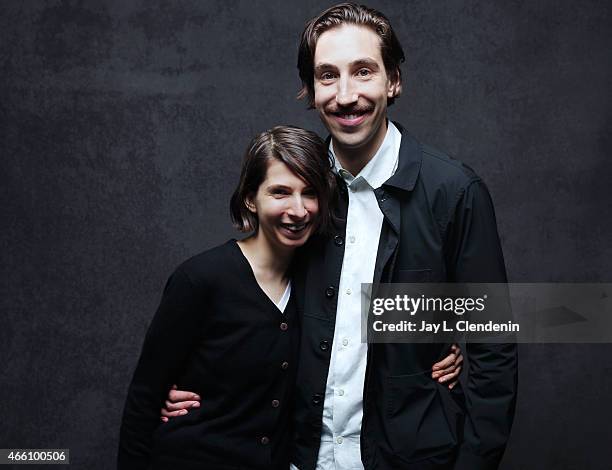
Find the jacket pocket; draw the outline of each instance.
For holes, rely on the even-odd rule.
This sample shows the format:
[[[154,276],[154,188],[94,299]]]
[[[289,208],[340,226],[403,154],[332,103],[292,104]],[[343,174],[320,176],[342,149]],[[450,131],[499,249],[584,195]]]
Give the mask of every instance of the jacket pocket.
[[[389,390],[387,406],[388,437],[391,450],[401,460],[410,462],[425,459],[451,450],[458,444],[454,433],[450,428],[437,384],[429,375],[429,372],[411,375],[393,376],[387,378]]]
[[[406,283],[423,283],[430,282],[432,278],[432,269],[401,269],[397,271],[397,277],[393,282]]]

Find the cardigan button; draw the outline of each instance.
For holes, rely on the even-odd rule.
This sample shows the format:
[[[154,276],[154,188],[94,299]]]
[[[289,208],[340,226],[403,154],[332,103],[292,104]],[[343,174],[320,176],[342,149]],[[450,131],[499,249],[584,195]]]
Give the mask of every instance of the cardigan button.
[[[263,445],[265,445],[269,444],[270,440],[267,436],[265,436],[260,439],[260,443]]]
[[[312,403],[315,405],[319,405],[322,401],[322,395],[317,393],[318,394],[314,394],[312,398]]]
[[[337,234],[334,238],[334,243],[335,245],[340,247],[341,246],[344,244],[344,240],[342,236],[338,235]]]
[[[329,348],[329,342],[326,340],[322,340],[319,346],[322,351],[327,351]]]
[[[332,286],[326,287],[325,294],[327,298],[332,298],[335,294],[335,288]]]
[[[272,400],[271,404],[273,408],[278,408],[280,404],[280,401],[275,399],[276,400]]]
[[[284,322],[283,321],[280,325],[280,329],[283,331],[286,331],[288,328],[288,324]]]

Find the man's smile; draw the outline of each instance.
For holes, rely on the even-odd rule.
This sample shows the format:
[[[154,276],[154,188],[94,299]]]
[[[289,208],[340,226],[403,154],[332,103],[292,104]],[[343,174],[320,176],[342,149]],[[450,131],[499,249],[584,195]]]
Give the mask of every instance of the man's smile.
[[[363,122],[367,118],[367,113],[362,114],[334,114],[336,122],[342,126],[349,127],[353,127],[357,126]]]
[[[337,123],[342,126],[349,127],[353,127],[357,126],[363,122],[372,112],[372,107],[362,107],[346,110],[328,110],[328,113],[332,115]]]

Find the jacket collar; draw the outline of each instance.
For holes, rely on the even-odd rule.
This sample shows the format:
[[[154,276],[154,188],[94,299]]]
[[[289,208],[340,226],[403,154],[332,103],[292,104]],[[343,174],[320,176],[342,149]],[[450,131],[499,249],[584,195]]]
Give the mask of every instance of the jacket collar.
[[[413,137],[398,123],[394,121],[393,122],[402,135],[399,153],[399,158],[398,167],[396,171],[382,186],[396,188],[405,191],[413,191],[420,172],[422,161],[422,151],[421,144]]]
[[[329,146],[329,151],[333,158],[336,172],[344,179],[348,186],[353,187],[356,191],[361,185],[361,179],[371,188],[375,189],[380,187],[393,175],[397,168],[399,148],[401,143],[401,134],[393,123],[389,123],[384,140],[374,155],[361,170],[358,175],[354,176],[347,171],[343,169],[335,154],[332,143]]]
[[[422,161],[422,151],[421,144],[404,129],[402,125],[395,121],[392,121],[402,135],[400,145],[398,166],[394,174],[382,185],[383,187],[394,188],[404,191],[412,191],[414,188],[419,175]],[[326,138],[327,147],[329,147],[331,136]]]

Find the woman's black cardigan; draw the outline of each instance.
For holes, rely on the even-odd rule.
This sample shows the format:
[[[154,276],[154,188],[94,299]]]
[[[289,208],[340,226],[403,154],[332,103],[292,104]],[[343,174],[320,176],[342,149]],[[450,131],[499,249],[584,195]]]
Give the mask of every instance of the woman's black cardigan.
[[[182,264],[168,280],[160,305],[147,333],[140,358],[129,388],[121,427],[118,464],[120,470],[159,469],[263,469],[288,468],[291,439],[290,425],[299,334],[295,297],[293,293],[283,314],[258,286],[251,268],[234,240],[192,258]],[[201,397],[201,408],[191,409],[187,415],[173,418],[167,424],[160,421],[160,411],[170,388],[175,382],[179,389],[197,392]]]

